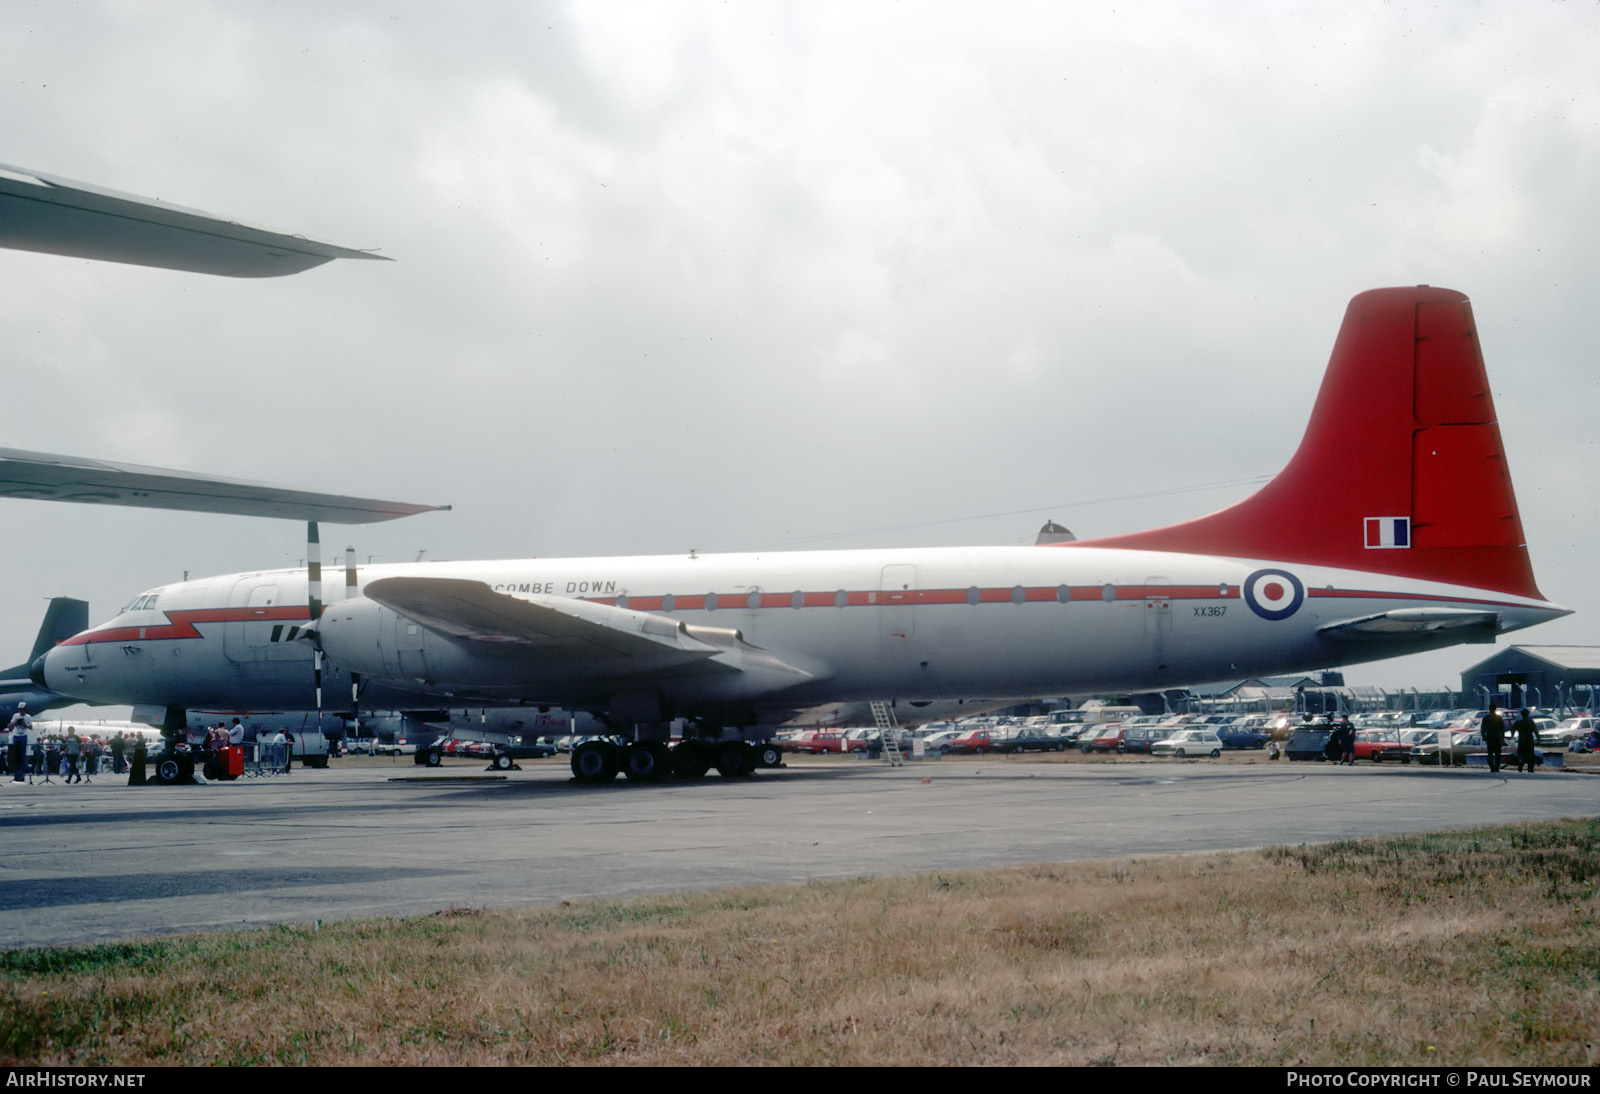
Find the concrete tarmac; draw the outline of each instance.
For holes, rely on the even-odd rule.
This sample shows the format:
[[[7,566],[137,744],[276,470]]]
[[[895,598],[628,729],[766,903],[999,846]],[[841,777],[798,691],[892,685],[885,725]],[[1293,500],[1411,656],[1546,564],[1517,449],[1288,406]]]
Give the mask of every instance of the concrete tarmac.
[[[1600,814],[1600,777],[1573,773],[1518,774],[1325,764],[1186,762],[1069,764],[990,758],[926,761],[895,769],[842,758],[793,764],[744,779],[588,786],[573,783],[564,761],[542,761],[500,778],[474,767],[348,766],[205,786],[132,788],[106,775],[85,786],[0,784],[0,948],[86,943],[130,936],[355,917],[423,914],[454,907],[504,907],[675,890],[1236,848]]]

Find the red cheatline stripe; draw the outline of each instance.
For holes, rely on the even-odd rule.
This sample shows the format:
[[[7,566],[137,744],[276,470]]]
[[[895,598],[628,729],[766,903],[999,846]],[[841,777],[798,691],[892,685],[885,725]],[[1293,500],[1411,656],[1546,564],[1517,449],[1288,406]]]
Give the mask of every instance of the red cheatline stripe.
[[[161,639],[190,639],[203,637],[195,625],[204,623],[309,620],[308,606],[289,605],[277,607],[248,607],[163,611],[169,623],[143,626],[128,626],[84,632],[65,641],[62,645],[82,645],[91,642],[119,642]]]

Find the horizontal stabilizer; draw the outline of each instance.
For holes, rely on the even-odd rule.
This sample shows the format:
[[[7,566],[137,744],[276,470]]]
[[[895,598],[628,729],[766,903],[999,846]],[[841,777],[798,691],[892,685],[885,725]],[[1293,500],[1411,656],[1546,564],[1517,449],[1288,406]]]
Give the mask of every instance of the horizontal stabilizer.
[[[1450,632],[1453,641],[1469,643],[1494,641],[1500,630],[1500,615],[1495,612],[1466,609],[1438,608],[1401,609],[1331,624],[1320,629],[1319,633],[1328,638],[1366,641],[1413,640],[1420,636]]]
[[[0,448],[0,498],[61,501],[327,522],[334,524],[366,524],[450,508],[296,490],[274,485],[202,475],[194,473],[69,456]]]

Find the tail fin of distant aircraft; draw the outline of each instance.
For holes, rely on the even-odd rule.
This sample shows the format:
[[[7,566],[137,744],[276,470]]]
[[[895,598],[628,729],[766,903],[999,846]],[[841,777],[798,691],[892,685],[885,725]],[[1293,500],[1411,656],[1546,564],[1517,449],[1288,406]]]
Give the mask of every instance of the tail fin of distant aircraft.
[[[88,602],[66,597],[56,597],[51,600],[27,661],[8,669],[0,669],[0,678],[28,678],[31,663],[66,639],[88,629]]]
[[[1533,577],[1468,297],[1452,290],[1422,286],[1368,291],[1351,300],[1302,443],[1285,469],[1254,495],[1230,507],[1192,521],[1149,531],[1062,544],[1192,553],[1326,565],[1489,589],[1542,600]]]
[[[51,601],[29,656],[30,662],[69,638],[88,629],[88,602],[66,597],[54,597]]]

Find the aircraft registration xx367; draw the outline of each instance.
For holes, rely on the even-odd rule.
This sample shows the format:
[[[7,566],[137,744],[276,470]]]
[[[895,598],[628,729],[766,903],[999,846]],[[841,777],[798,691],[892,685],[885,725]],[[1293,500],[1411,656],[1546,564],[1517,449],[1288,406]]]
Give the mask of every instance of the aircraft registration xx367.
[[[34,668],[45,686],[89,700],[194,707],[309,708],[313,701],[311,644],[334,669],[358,678],[366,705],[459,706],[522,701],[596,711],[619,735],[575,751],[572,769],[581,780],[702,774],[712,762],[726,774],[747,769],[746,743],[798,708],[836,700],[957,698],[1143,690],[1366,661],[1480,641],[1569,613],[1541,596],[1533,577],[1469,303],[1462,293],[1424,286],[1363,292],[1350,303],[1304,438],[1287,467],[1252,497],[1205,517],[1152,531],[1053,545],[374,565],[348,574],[346,596],[320,609],[305,572],[279,571],[231,575],[151,589],[112,620],[53,649]],[[693,720],[688,737],[670,749],[663,723],[678,716]]]

